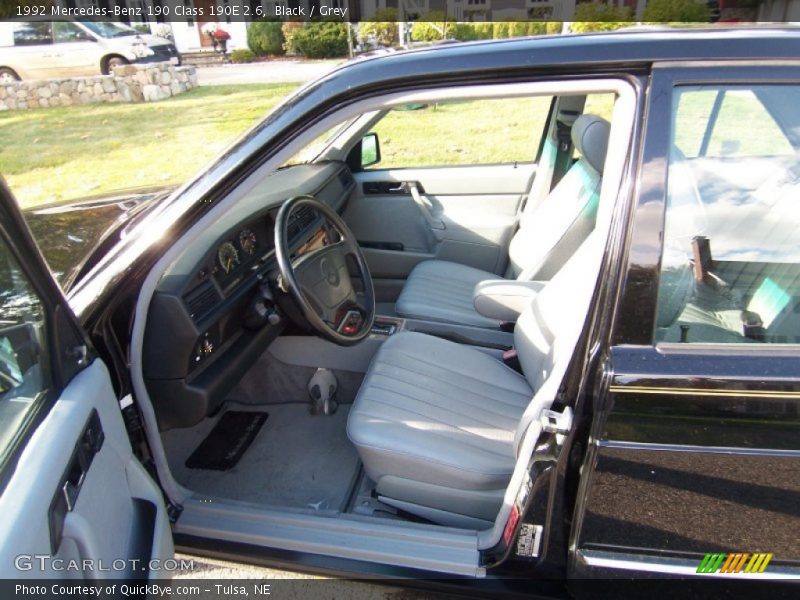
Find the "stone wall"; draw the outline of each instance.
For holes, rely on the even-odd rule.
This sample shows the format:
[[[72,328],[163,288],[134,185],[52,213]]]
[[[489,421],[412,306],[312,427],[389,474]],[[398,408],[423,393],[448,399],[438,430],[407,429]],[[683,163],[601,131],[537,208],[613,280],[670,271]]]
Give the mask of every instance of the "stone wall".
[[[47,107],[81,105],[108,102],[152,102],[162,100],[189,90],[197,86],[196,68],[192,66],[177,67],[165,62],[139,65],[124,65],[115,68],[112,75],[55,79],[31,80],[0,84],[0,111]]]

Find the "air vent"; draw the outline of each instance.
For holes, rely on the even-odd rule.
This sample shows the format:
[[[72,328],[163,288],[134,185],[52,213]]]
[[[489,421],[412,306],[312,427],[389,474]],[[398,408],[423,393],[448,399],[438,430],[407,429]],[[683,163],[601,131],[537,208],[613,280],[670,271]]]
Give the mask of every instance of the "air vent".
[[[296,211],[291,215],[288,230],[289,239],[293,240],[314,222],[315,218],[314,210],[308,206],[303,206]]]
[[[184,296],[184,301],[189,311],[191,317],[196,321],[198,321],[210,312],[217,304],[220,299],[219,293],[211,280],[206,280],[205,282]]]

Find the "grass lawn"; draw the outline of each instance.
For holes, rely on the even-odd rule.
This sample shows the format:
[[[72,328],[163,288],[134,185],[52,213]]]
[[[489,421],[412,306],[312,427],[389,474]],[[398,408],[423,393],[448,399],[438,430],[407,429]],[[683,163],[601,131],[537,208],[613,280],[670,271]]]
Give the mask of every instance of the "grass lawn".
[[[87,106],[0,112],[0,171],[23,207],[62,199],[77,198],[125,188],[184,182],[294,89],[296,84],[200,87],[180,96],[156,104],[103,104]]]
[[[203,86],[177,97],[156,104],[107,104],[0,113],[0,170],[22,206],[100,194],[128,188],[183,183],[295,88],[295,84]],[[378,167],[425,166],[530,161],[535,154],[549,106],[549,97],[474,101],[429,106],[421,110],[393,112],[376,126],[382,145],[383,159]],[[611,102],[604,102],[603,110],[610,110]]]

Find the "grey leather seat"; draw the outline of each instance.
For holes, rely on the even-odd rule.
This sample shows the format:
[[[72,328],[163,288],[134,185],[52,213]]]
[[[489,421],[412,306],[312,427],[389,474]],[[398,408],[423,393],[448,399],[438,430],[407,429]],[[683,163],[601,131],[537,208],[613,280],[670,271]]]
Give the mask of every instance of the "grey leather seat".
[[[609,123],[600,117],[586,114],[576,119],[571,131],[572,142],[581,156],[546,198],[523,213],[518,230],[509,245],[509,268],[505,276],[510,279],[529,280],[549,280],[593,230],[610,128]],[[412,271],[396,303],[396,312],[403,317],[494,328],[499,327],[499,322],[479,314],[473,305],[473,291],[476,285],[487,280],[498,280],[497,274],[448,261],[430,260],[419,264]]]
[[[416,332],[399,332],[388,339],[375,356],[348,417],[348,435],[358,451],[368,476],[375,482],[378,495],[386,503],[445,525],[482,528],[489,525],[497,513],[516,462],[516,445],[531,416],[540,408],[532,400],[549,376],[556,361],[572,355],[574,331],[584,321],[576,316],[585,311],[578,299],[590,297],[595,281],[587,275],[585,262],[598,252],[589,239],[533,300],[530,307],[521,315],[514,332],[523,375],[507,367],[502,361],[478,349]]]

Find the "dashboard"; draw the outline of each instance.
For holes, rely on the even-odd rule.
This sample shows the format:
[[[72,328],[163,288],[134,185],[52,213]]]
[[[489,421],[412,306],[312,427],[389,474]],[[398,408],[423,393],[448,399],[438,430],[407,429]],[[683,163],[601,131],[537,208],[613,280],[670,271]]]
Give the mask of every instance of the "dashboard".
[[[143,373],[162,430],[195,424],[216,410],[233,387],[284,328],[286,318],[274,298],[278,272],[274,246],[274,224],[280,205],[289,198],[302,194],[311,194],[340,213],[355,188],[354,178],[345,164],[332,162],[320,165],[300,165],[276,172],[262,181],[258,188],[240,200],[232,210],[203,231],[162,276],[150,305],[145,332]],[[331,234],[322,218],[309,208],[302,208],[293,214],[288,228],[292,255],[299,255],[330,243]]]

